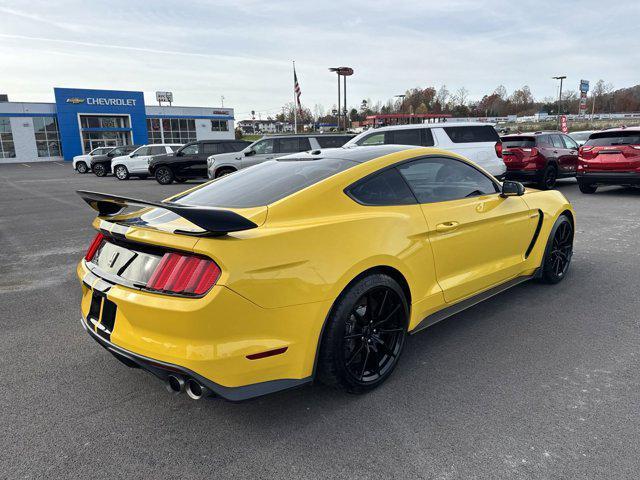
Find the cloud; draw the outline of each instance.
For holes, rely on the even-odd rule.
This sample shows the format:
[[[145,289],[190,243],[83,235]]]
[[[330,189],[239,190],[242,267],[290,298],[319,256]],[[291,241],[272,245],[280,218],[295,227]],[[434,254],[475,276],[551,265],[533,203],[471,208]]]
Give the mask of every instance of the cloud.
[[[348,85],[350,103],[358,105],[363,98],[383,101],[411,87],[446,84],[451,91],[465,85],[473,100],[503,84],[510,91],[527,83],[537,98],[556,94],[552,75],[567,74],[567,88],[575,90],[580,79],[604,79],[621,88],[636,83],[640,52],[633,48],[640,2],[626,0],[604,5],[598,0],[554,2],[548,1],[464,0],[344,1],[276,1],[238,0],[234,2],[204,0],[137,2],[125,0],[82,2],[74,0],[47,1],[30,0],[28,12],[21,2],[0,1],[0,54],[3,60],[3,87],[13,100],[52,101],[53,85],[95,88],[141,89],[152,99],[154,90],[173,90],[178,104],[216,106],[221,96],[240,113],[256,110],[266,114],[278,112],[282,104],[291,100],[292,78],[291,61],[295,59],[305,105],[321,104],[330,109],[336,100],[335,78],[326,68],[338,64],[351,66],[356,70]]]

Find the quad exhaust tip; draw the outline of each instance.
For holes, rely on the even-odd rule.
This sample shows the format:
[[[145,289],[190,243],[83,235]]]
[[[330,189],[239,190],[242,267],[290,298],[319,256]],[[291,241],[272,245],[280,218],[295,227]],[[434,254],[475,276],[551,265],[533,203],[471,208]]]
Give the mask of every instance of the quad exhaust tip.
[[[185,384],[185,390],[187,394],[191,399],[195,400],[199,400],[204,397],[210,395],[209,389],[208,389],[193,379],[188,379]]]
[[[167,379],[166,387],[169,392],[176,394],[183,392],[185,388],[185,381],[181,377],[173,375],[169,375]]]

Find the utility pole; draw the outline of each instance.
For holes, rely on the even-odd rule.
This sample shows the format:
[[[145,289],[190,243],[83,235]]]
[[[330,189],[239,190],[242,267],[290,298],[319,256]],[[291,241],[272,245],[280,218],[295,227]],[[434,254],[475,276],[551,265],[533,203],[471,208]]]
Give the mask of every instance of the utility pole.
[[[221,98],[221,107],[224,107],[224,101],[225,97],[223,95],[219,98]]]
[[[553,79],[560,80],[560,86],[558,100],[558,108],[557,125],[558,131],[560,128],[560,118],[561,114],[562,96],[562,92],[563,80],[566,79],[566,75],[561,75],[563,76],[558,76],[552,77]]]

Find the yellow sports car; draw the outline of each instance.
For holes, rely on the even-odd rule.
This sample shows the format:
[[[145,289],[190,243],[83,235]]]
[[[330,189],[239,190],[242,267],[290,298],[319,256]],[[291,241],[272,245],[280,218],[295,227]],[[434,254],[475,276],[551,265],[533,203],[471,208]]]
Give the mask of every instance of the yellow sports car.
[[[78,194],[99,213],[93,225],[99,232],[76,269],[82,284],[82,326],[101,345],[128,366],[145,369],[163,380],[171,392],[187,392],[193,399],[214,395],[237,401],[308,383],[315,379],[356,394],[380,386],[398,364],[406,334],[416,332],[525,280],[536,279],[554,284],[565,277],[571,260],[575,227],[573,207],[560,192],[528,190],[515,181],[501,183],[463,157],[438,149],[388,145],[311,151],[266,162],[194,188],[160,203],[83,191]]]

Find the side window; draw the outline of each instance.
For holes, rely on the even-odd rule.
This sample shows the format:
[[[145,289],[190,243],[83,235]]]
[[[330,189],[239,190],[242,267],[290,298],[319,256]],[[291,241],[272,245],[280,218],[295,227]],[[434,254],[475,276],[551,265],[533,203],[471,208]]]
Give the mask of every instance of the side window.
[[[138,156],[145,156],[150,154],[151,147],[143,147],[135,151],[135,155]]]
[[[311,146],[310,143],[309,138],[299,138],[299,142],[298,151],[301,152],[307,151],[311,150]]]
[[[495,194],[497,190],[496,186],[491,179],[471,166],[461,161],[444,157],[435,157],[408,162],[397,167],[413,191],[420,203],[427,203],[440,202],[488,194]]]
[[[180,146],[176,145],[172,145],[170,146],[169,147],[169,151],[176,152],[179,150]]]
[[[573,150],[577,150],[579,148],[576,142],[570,137],[566,135],[562,135],[562,140],[564,141],[565,147],[565,148]]]
[[[199,145],[197,144],[192,144],[182,149],[181,151],[183,155],[195,155],[199,153]]]
[[[406,183],[399,173],[395,168],[391,168],[357,183],[348,190],[348,194],[356,201],[365,205],[398,205],[415,204],[416,200]]]
[[[299,142],[298,138],[282,138],[276,140],[276,153],[295,153],[299,152]]]
[[[374,133],[362,139],[358,143],[358,145],[364,146],[379,145],[383,145],[385,142],[385,132],[377,132],[379,133]]]
[[[433,131],[429,128],[425,129],[422,129],[423,136],[422,140],[423,140],[422,146],[434,146],[434,140],[432,132]]]
[[[500,139],[495,129],[491,126],[472,126],[450,127],[442,127],[453,143],[465,143],[488,142],[498,142]]]
[[[564,144],[561,139],[560,135],[554,134],[555,135],[550,135],[552,144],[554,148],[565,148]]]
[[[274,140],[272,139],[268,139],[259,142],[254,145],[253,149],[256,153],[257,154],[269,154],[273,153],[274,149]]]
[[[316,139],[321,148],[337,148],[342,146],[349,140],[349,136],[343,135],[341,136],[320,136],[316,137]]]
[[[162,154],[166,153],[166,148],[163,146],[153,146],[155,147],[150,147],[150,155],[155,155]]]
[[[215,154],[222,153],[222,149],[221,149],[219,144],[211,143],[204,143],[203,146],[203,153],[206,154]]]
[[[422,129],[414,128],[410,128],[412,129],[397,130],[389,132],[390,139],[387,143],[395,144],[400,145],[414,145],[418,146],[422,145]]]

